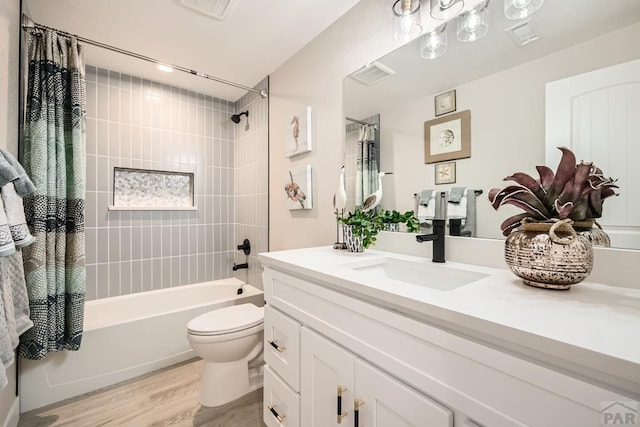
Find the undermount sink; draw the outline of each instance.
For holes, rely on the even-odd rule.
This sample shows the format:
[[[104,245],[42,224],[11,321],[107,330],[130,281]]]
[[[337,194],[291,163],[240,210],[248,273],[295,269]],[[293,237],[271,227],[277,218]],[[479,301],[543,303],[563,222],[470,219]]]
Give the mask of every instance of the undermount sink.
[[[411,261],[388,257],[344,265],[352,270],[362,272],[372,279],[385,278],[442,291],[449,291],[487,277],[489,274],[452,267],[447,264],[435,264],[427,260],[421,261]]]

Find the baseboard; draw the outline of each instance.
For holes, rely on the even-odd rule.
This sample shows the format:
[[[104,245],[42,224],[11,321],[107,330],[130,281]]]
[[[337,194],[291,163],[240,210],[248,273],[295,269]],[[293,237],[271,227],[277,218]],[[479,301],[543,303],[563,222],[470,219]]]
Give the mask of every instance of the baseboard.
[[[19,397],[16,397],[6,417],[3,421],[2,427],[17,427],[19,419]]]

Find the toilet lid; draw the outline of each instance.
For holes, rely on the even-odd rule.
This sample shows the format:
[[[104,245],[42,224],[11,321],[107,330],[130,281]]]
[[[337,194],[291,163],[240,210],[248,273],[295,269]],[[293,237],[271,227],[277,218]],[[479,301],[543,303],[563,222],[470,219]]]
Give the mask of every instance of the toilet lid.
[[[248,303],[239,305],[226,307],[211,311],[201,315],[189,321],[187,326],[189,332],[201,335],[215,335],[235,332],[250,328],[264,322],[264,308],[255,306],[254,304]]]

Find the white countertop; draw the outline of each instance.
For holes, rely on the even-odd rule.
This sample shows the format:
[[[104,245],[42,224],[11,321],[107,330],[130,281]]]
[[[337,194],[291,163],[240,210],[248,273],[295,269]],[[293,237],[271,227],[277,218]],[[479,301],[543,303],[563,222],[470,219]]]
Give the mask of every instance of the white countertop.
[[[469,336],[478,341],[501,347],[537,361],[615,387],[636,399],[640,398],[640,290],[585,281],[566,291],[545,290],[526,286],[511,271],[450,262],[437,266],[481,272],[489,276],[452,290],[442,291],[385,278],[374,278],[348,267],[357,262],[396,258],[421,263],[431,263],[430,259],[369,249],[363,253],[352,253],[333,250],[330,246],[259,254],[259,258],[265,266],[299,276],[347,294]]]

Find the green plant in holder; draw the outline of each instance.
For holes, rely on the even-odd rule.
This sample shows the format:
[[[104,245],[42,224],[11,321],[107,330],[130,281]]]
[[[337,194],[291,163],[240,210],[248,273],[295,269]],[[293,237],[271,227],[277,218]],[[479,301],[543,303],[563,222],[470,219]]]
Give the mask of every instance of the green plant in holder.
[[[338,218],[338,221],[348,226],[352,226],[353,234],[361,237],[362,241],[362,247],[365,249],[375,243],[378,232],[382,230],[383,224],[380,217],[371,211],[365,212],[358,210],[354,212],[349,212],[347,217]]]
[[[490,190],[488,196],[492,206],[496,209],[505,204],[510,204],[521,208],[524,212],[507,218],[500,226],[504,236],[508,236],[512,230],[520,226],[524,218],[529,218],[540,221],[569,219],[573,221],[583,221],[600,218],[602,214],[603,201],[607,198],[618,194],[613,190],[618,187],[615,179],[605,177],[601,169],[589,162],[581,162],[576,165],[576,158],[572,151],[564,147],[558,147],[562,152],[562,157],[555,173],[549,168],[545,166],[536,166],[540,179],[535,179],[527,174],[518,172],[503,179],[507,181],[514,181],[517,185],[510,185],[502,189],[495,188]]]
[[[415,216],[413,211],[408,211],[401,213],[395,210],[391,211],[387,210],[384,210],[379,212],[378,216],[383,224],[398,224],[402,223],[405,224],[408,232],[416,232],[419,228],[419,221]]]

